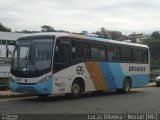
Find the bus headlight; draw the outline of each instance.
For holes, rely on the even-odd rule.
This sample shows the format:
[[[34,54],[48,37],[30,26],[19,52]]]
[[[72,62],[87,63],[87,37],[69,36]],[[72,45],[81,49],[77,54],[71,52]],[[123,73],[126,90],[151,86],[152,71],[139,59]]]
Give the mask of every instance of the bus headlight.
[[[45,81],[49,81],[47,80],[52,76],[47,76],[49,77],[46,77],[40,80],[38,83],[42,83],[40,84],[47,82]]]
[[[47,81],[47,78],[44,78],[40,80],[39,83],[43,83]]]

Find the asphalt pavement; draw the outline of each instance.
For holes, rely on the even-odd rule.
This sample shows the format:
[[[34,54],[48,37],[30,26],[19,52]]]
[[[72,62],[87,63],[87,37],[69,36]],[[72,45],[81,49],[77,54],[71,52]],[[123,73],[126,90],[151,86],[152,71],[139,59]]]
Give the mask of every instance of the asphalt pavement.
[[[139,88],[133,89],[131,93],[129,94],[118,94],[114,91],[105,92],[105,93],[98,95],[89,93],[82,95],[82,97],[78,99],[70,99],[63,95],[55,96],[51,96],[47,98],[49,99],[43,100],[39,99],[37,96],[21,97],[12,98],[8,99],[0,99],[0,113],[10,113],[27,114],[31,114],[29,113],[36,114],[77,114],[98,113],[160,113],[160,97],[159,92],[160,94],[160,88],[156,87],[155,84],[150,84],[150,85],[143,88]]]

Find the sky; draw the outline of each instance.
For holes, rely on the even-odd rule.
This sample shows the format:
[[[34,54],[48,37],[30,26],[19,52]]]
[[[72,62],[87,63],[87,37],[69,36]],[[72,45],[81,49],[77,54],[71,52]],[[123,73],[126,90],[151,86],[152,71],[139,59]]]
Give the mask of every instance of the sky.
[[[4,25],[10,28],[14,31],[26,30],[37,31],[41,30],[41,25],[48,25],[53,27],[57,30],[65,30],[73,32],[79,32],[83,31],[94,32],[100,30],[101,27],[105,27],[107,30],[120,31],[124,34],[129,34],[133,32],[140,33],[151,33],[156,30],[160,30],[160,0],[0,0],[0,22]]]

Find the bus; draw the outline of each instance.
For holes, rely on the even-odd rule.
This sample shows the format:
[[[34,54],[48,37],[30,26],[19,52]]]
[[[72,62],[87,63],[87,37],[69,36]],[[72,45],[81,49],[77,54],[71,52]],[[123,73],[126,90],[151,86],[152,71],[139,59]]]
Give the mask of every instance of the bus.
[[[149,49],[147,45],[138,44],[106,39],[101,38],[75,34],[67,33],[52,33],[41,33],[26,35],[19,38],[16,42],[11,64],[10,88],[12,92],[27,93],[35,94],[41,97],[45,97],[49,95],[58,94],[65,94],[69,95],[73,98],[77,98],[80,97],[81,93],[96,91],[102,91],[115,90],[120,91],[124,93],[129,93],[132,88],[143,87],[149,83],[150,75]]]

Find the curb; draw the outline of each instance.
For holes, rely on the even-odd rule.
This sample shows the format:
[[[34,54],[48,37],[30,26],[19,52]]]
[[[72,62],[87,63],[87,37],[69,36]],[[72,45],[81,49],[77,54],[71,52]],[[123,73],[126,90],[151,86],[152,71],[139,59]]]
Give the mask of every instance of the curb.
[[[34,96],[36,95],[26,94],[12,94],[10,95],[0,95],[0,99],[15,98],[24,97],[29,97]]]
[[[147,85],[144,87],[155,87],[156,85],[156,83],[154,82],[152,82]]]

